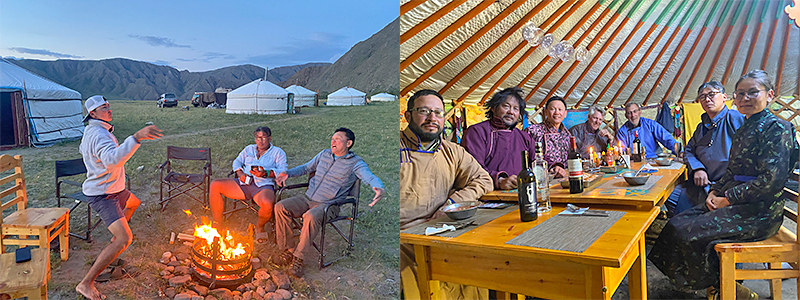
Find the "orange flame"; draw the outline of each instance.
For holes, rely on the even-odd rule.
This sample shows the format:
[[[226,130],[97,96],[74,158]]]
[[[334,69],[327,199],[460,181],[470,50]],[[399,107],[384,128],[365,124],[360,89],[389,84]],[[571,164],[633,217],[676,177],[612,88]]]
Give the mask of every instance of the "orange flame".
[[[192,216],[192,214],[190,210],[184,210],[182,211],[188,215],[186,216]]]
[[[205,240],[205,246],[203,247],[207,254],[210,254],[215,237],[219,238],[219,257],[226,260],[232,260],[241,258],[246,254],[246,250],[241,242],[237,243],[228,230],[224,237],[219,233],[217,229],[211,226],[211,224],[204,224],[200,226],[195,226],[194,236]]]

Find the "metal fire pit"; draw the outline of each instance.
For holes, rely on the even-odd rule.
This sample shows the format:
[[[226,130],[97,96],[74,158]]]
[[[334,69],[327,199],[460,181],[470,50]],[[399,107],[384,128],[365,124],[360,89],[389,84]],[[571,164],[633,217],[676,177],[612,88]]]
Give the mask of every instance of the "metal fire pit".
[[[204,254],[202,248],[206,241],[201,238],[196,238],[192,246],[192,265],[191,269],[192,277],[197,281],[211,289],[220,288],[234,289],[240,285],[251,281],[254,273],[252,266],[251,260],[253,252],[252,228],[248,228],[248,235],[249,239],[242,242],[248,244],[244,247],[247,249],[246,255],[242,258],[231,260],[226,260],[216,259],[219,255],[220,250],[219,242],[219,238],[215,237],[212,247],[211,256]],[[225,266],[223,270],[218,270],[218,266]]]

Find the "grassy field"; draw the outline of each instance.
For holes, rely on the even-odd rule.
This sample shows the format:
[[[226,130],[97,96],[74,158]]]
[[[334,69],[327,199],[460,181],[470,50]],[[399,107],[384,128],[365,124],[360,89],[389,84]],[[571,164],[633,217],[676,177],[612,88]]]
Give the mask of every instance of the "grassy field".
[[[316,267],[314,256],[307,259],[306,276],[292,284],[299,298],[318,299],[382,299],[399,297],[398,250],[399,229],[398,208],[399,170],[397,160],[397,103],[380,103],[359,107],[333,107],[303,108],[298,115],[229,115],[224,110],[195,108],[184,110],[177,108],[158,109],[153,102],[133,101],[111,101],[115,136],[121,141],[149,122],[153,122],[166,134],[162,140],[145,142],[126,165],[126,172],[130,177],[132,192],[143,201],[131,222],[135,242],[123,255],[128,262],[144,270],[141,275],[98,285],[99,290],[114,299],[130,299],[157,298],[168,285],[159,277],[157,260],[164,251],[186,251],[183,245],[168,243],[170,232],[182,232],[191,228],[196,221],[183,213],[182,209],[189,209],[197,215],[210,215],[196,202],[184,197],[175,200],[161,213],[159,204],[159,165],[165,161],[167,145],[187,147],[211,147],[214,178],[224,178],[230,170],[232,161],[245,145],[254,143],[252,133],[255,127],[266,125],[272,129],[273,144],[287,152],[289,168],[305,163],[320,151],[330,147],[330,137],[337,127],[348,127],[356,133],[356,141],[352,150],[366,161],[370,168],[386,185],[387,197],[371,208],[367,205],[375,194],[370,187],[362,186],[358,220],[356,224],[356,249],[352,256],[320,271]],[[1,153],[23,155],[30,207],[55,207],[54,161],[79,158],[79,140],[40,149],[12,149]],[[103,224],[93,233],[94,243],[70,238],[70,259],[62,263],[55,252],[52,256],[52,278],[49,284],[51,299],[75,299],[74,287],[109,240],[110,234]],[[233,228],[243,230],[249,222],[255,222],[255,215],[247,210],[233,215],[229,221]],[[85,229],[85,206],[72,212],[71,230],[79,232]],[[256,249],[263,261],[277,251],[272,243]],[[289,179],[289,184],[306,181],[303,177]]]

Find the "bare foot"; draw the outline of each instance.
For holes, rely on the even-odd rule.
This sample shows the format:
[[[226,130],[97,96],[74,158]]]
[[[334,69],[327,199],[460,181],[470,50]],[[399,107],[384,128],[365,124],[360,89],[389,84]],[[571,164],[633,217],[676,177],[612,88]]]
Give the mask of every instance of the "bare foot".
[[[94,285],[85,285],[81,283],[78,283],[80,284],[76,286],[75,290],[82,295],[88,299],[93,300],[101,300],[105,299],[105,296],[100,293],[95,287]]]

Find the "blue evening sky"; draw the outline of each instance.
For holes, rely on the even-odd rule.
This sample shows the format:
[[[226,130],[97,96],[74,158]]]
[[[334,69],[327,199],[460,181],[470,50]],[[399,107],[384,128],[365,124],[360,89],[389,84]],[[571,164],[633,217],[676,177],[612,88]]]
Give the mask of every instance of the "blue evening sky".
[[[180,70],[206,71],[234,65],[249,64],[270,68],[314,62],[334,62],[355,44],[368,38],[396,19],[399,13],[398,0],[314,1],[196,1],[146,0],[126,1],[0,0],[0,56],[5,57],[50,60],[60,59],[97,60],[118,57],[172,66]]]

